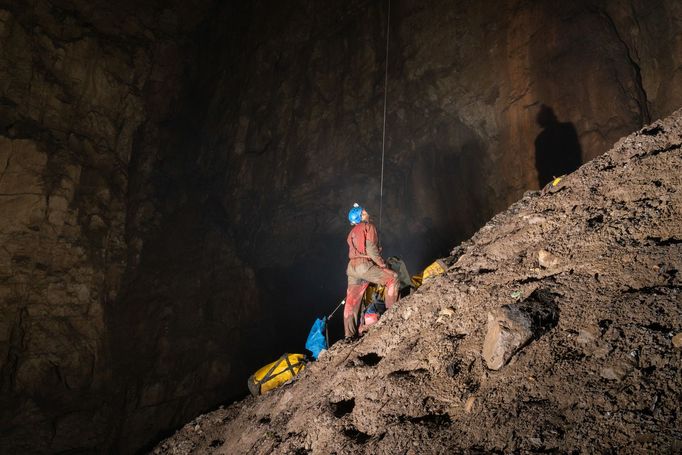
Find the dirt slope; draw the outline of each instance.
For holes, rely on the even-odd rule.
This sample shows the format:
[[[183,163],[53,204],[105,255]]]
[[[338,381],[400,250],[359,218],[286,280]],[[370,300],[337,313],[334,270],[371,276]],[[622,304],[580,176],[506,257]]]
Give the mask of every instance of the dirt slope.
[[[340,342],[289,385],[256,400],[251,398],[197,418],[155,449],[153,453],[261,453],[416,453],[546,451],[682,452],[682,350],[676,346],[682,321],[682,110],[673,115],[622,140],[609,152],[585,165],[550,191],[532,192],[490,221],[471,240],[452,251],[459,258],[445,275],[433,280],[392,309],[362,340],[349,344]],[[489,311],[527,298],[536,290],[544,290],[560,309],[556,326],[521,350],[499,371],[488,370],[481,355]],[[552,254],[549,260],[538,261],[540,249]]]

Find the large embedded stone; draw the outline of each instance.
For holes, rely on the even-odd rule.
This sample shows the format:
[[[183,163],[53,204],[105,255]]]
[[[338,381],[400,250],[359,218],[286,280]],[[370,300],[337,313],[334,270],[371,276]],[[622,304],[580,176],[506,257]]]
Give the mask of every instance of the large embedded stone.
[[[558,317],[558,309],[552,300],[551,295],[545,291],[536,291],[523,302],[503,306],[488,315],[488,326],[483,348],[483,357],[489,369],[497,370],[503,367],[511,358],[519,350],[551,328],[556,325]]]
[[[488,313],[488,328],[483,347],[483,356],[488,367],[493,370],[497,370],[506,364],[513,355],[519,349],[530,341],[533,335],[531,328],[531,320],[524,314],[514,307],[505,305],[493,313]]]

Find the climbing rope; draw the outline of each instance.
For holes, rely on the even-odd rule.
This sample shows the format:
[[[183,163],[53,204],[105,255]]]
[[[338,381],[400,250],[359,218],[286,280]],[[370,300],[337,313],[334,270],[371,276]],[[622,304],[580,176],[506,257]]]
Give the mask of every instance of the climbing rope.
[[[391,1],[388,0],[387,22],[386,33],[386,50],[384,92],[383,120],[382,143],[381,169],[380,188],[380,199],[379,222],[379,231],[381,231],[382,221],[383,197],[384,165],[385,157],[386,118],[387,106],[387,97],[388,89],[387,85],[388,79],[388,65],[389,47],[390,25],[390,13]]]

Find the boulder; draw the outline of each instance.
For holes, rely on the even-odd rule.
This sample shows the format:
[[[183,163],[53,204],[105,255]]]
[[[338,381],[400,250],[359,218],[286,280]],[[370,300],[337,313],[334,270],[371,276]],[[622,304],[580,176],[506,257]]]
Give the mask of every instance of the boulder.
[[[494,370],[498,370],[504,366],[516,352],[531,342],[534,338],[538,338],[550,328],[555,326],[558,319],[558,309],[552,300],[551,295],[545,291],[536,291],[527,299],[518,303],[503,306],[488,315],[487,333],[484,342],[482,354],[488,368]]]
[[[538,262],[540,267],[549,269],[557,266],[560,261],[558,257],[547,251],[542,248],[538,253]]]
[[[672,338],[672,343],[674,347],[679,349],[682,348],[682,332],[681,332],[677,334]]]

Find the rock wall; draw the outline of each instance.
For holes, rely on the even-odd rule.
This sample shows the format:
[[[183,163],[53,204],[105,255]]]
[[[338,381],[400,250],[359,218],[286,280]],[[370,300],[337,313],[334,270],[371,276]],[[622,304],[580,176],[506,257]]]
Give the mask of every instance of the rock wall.
[[[137,132],[130,169],[127,234],[129,261],[126,276],[117,301],[107,312],[115,395],[120,398],[120,409],[112,436],[113,446],[122,453],[133,452],[159,439],[194,415],[223,402],[242,396],[246,391],[244,379],[267,358],[272,349],[273,332],[263,304],[254,269],[239,254],[239,239],[212,185],[213,170],[202,165],[202,138],[197,126],[205,117],[205,100],[196,103],[198,87],[186,74],[196,72],[196,61],[212,52],[219,54],[221,49],[206,47],[205,32],[195,31],[180,50],[173,48],[164,51],[156,83],[145,88],[144,94],[149,110],[149,121]],[[239,6],[224,4],[222,28],[234,32],[248,10],[242,11]],[[199,9],[193,14],[211,15],[215,8],[207,2],[204,6],[194,4],[185,7]]]
[[[196,20],[189,11],[180,20],[180,10],[164,9],[160,2],[140,7],[128,2],[29,1],[25,2],[0,2],[0,74],[0,289],[0,419],[1,424],[0,451],[9,453],[58,452],[73,450],[101,451],[111,443],[110,427],[118,425],[120,398],[112,387],[112,351],[118,348],[109,343],[108,313],[115,310],[124,276],[137,247],[129,206],[136,193],[130,189],[137,135],[144,130],[146,143],[158,148],[159,140],[150,133],[160,130],[159,121],[167,116],[182,73],[181,40]]]
[[[401,255],[414,272],[445,253],[453,241],[463,239],[528,189],[538,188],[536,151],[572,141],[579,158],[585,162],[606,151],[617,138],[643,125],[653,115],[665,115],[682,102],[679,63],[681,55],[679,3],[672,1],[490,2],[404,1],[391,2],[384,185],[381,227],[385,255]],[[266,0],[253,3],[236,49],[233,29],[219,27],[227,18],[216,12],[206,40],[210,48],[230,51],[205,53],[193,78],[198,89],[192,101],[206,107],[198,127],[202,147],[196,163],[219,196],[239,241],[239,256],[254,267],[267,304],[297,327],[290,349],[300,346],[311,317],[330,311],[344,291],[346,212],[354,201],[362,202],[379,221],[387,2],[351,1],[320,4],[301,0],[285,6]],[[543,108],[554,113],[554,128],[538,116]]]
[[[2,252],[2,326],[0,330],[2,358],[3,428],[13,429],[9,443],[13,450],[61,451],[81,447],[93,447],[101,441],[111,411],[101,404],[109,372],[105,334],[104,307],[115,301],[125,266],[125,209],[127,164],[132,147],[132,134],[144,120],[144,104],[134,91],[143,82],[151,62],[142,52],[139,57],[145,61],[135,67],[128,52],[105,40],[76,17],[45,2],[33,4],[33,11],[10,6],[2,11],[2,133],[0,155],[3,170],[0,193]]]
[[[345,211],[357,200],[378,216],[387,4],[367,1],[221,2],[102,2],[33,0],[21,3],[0,0],[0,322],[0,423],[0,445],[13,451],[118,450],[126,453],[143,446],[206,408],[241,394],[247,373],[283,350],[300,350],[311,318],[328,312],[345,291]],[[552,108],[560,122],[574,125],[585,160],[603,153],[617,137],[682,104],[679,63],[682,51],[680,7],[676,1],[540,2],[391,1],[386,156],[382,219],[385,253],[403,256],[413,272],[466,236],[527,189],[537,187],[534,141],[541,131],[535,120],[542,103]]]

